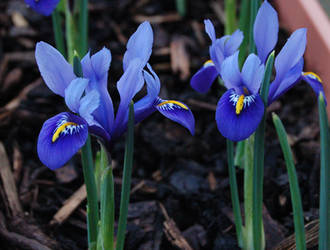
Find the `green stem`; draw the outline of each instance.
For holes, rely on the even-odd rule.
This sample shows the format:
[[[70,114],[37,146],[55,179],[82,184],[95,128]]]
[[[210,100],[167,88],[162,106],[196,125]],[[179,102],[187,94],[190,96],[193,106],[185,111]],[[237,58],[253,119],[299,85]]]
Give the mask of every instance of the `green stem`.
[[[101,157],[100,164],[102,169],[101,184],[101,193],[100,197],[101,205],[100,235],[101,242],[98,245],[98,249],[102,249],[113,250],[114,248],[114,227],[115,215],[114,192],[114,182],[111,164],[109,167],[109,162],[107,156],[106,150],[101,145]]]
[[[243,240],[244,244],[244,249],[253,249],[253,235],[252,237],[253,229],[253,160],[254,154],[253,150],[254,136],[252,136],[245,141],[244,146],[244,209],[245,221],[244,236]]]
[[[329,130],[327,114],[323,95],[320,92],[318,100],[319,114],[320,126],[321,148],[321,155],[320,178],[320,216],[319,239],[319,250],[326,250],[330,249],[330,153],[330,141]]]
[[[285,160],[289,179],[292,206],[293,210],[296,246],[296,249],[302,250],[306,250],[306,245],[304,225],[303,212],[302,204],[297,175],[296,172],[292,154],[287,138],[287,134],[283,125],[281,121],[277,115],[273,112],[273,120],[280,143]]]
[[[67,0],[64,2],[65,10],[65,23],[66,33],[67,51],[68,59],[69,63],[73,64],[74,50],[76,49],[74,39],[75,33],[75,29],[73,19],[69,6],[69,2]]]
[[[186,0],[176,0],[176,7],[178,12],[180,16],[184,17],[186,14]]]
[[[242,32],[243,30],[244,37],[243,41],[240,47],[239,60],[239,64],[241,68],[243,64],[248,52],[249,40],[249,32],[250,24],[249,26],[250,14],[250,8],[249,8],[251,0],[242,0],[241,3],[240,11],[239,28]]]
[[[259,0],[251,0],[250,3],[250,16],[249,39],[249,53],[255,53],[256,51],[256,49],[254,41],[253,29],[254,23],[257,13],[259,4]]]
[[[97,190],[95,180],[93,165],[93,161],[90,136],[89,135],[86,143],[82,148],[82,162],[84,178],[86,187],[87,197],[87,214],[88,236],[89,249],[95,249],[96,244],[97,240],[98,230],[99,213],[98,200]]]
[[[266,122],[266,109],[268,102],[268,96],[270,79],[272,71],[274,60],[274,50],[268,58],[266,65],[265,73],[261,88],[261,97],[264,103],[265,107],[265,112],[257,130],[255,134],[254,153],[253,179],[253,234],[254,250],[261,250],[263,247],[263,238],[264,240],[263,231],[262,215],[262,211],[263,183],[264,161],[264,142]]]
[[[232,34],[235,30],[237,28],[236,25],[236,0],[225,0],[225,12],[226,16],[225,29],[225,34],[228,35]]]
[[[124,165],[123,176],[121,196],[120,210],[120,214],[118,224],[117,242],[116,249],[119,250],[123,250],[124,248],[125,237],[127,221],[127,217],[129,201],[130,194],[131,178],[133,162],[134,138],[134,105],[132,101],[129,110],[129,115],[128,128],[126,142],[125,152]]]
[[[230,185],[231,197],[233,209],[235,223],[237,238],[239,246],[242,246],[243,242],[242,241],[242,229],[243,229],[241,212],[240,207],[238,191],[237,184],[235,168],[234,163],[234,152],[233,147],[234,149],[233,143],[231,140],[227,139],[227,155],[228,163],[229,177]]]
[[[88,45],[88,0],[80,0],[79,22],[80,48],[79,53],[81,54],[79,55],[84,55],[87,53]]]
[[[56,47],[61,54],[66,58],[66,54],[65,49],[64,40],[61,23],[62,23],[62,18],[59,11],[56,9],[55,9],[52,14],[52,19],[54,35],[55,39]]]

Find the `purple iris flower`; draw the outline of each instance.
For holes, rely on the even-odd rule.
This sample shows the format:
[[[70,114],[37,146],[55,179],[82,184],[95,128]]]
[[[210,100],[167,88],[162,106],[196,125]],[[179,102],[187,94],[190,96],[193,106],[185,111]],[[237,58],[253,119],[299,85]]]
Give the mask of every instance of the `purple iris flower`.
[[[149,22],[143,22],[129,40],[123,62],[124,72],[117,83],[117,87],[120,97],[120,103],[115,116],[112,100],[107,89],[108,72],[111,60],[110,50],[104,48],[92,56],[88,52],[81,61],[83,73],[83,78],[78,78],[74,73],[72,67],[57,50],[47,43],[39,42],[36,48],[36,58],[39,69],[46,84],[54,93],[64,97],[67,106],[76,115],[66,112],[56,115],[45,122],[39,135],[37,148],[40,160],[51,169],[55,169],[64,165],[85,143],[89,132],[99,137],[104,144],[109,148],[127,129],[129,106],[134,97],[142,88],[146,81],[147,89],[147,95],[135,103],[135,121],[139,122],[157,110],[170,119],[183,125],[193,134],[194,130],[194,118],[189,108],[181,102],[170,100],[163,100],[158,97],[160,86],[160,80],[147,62],[152,52],[153,33]]]
[[[292,33],[288,40],[275,59],[275,68],[276,72],[275,79],[271,82],[269,91],[268,104],[270,104],[276,100],[294,86],[302,80],[306,81],[318,95],[320,91],[324,94],[323,88],[319,77],[313,73],[303,73],[303,66],[304,63],[303,58],[307,42],[306,38],[307,28],[301,28]],[[264,1],[259,10],[254,25],[254,38],[259,58],[265,64],[268,56],[275,46],[277,42],[279,29],[278,16],[274,8],[266,1]]]
[[[218,74],[224,80],[225,86],[228,89],[223,96],[219,100],[216,112],[216,120],[218,128],[222,135],[233,141],[239,141],[248,138],[257,128],[261,120],[264,113],[264,104],[259,95],[260,84],[263,78],[265,64],[269,55],[277,43],[279,26],[277,13],[267,1],[264,1],[259,10],[254,25],[254,38],[258,55],[250,54],[243,65],[242,72],[240,72],[238,62],[238,48],[242,40],[242,35],[235,35],[237,31],[229,38],[226,36],[220,39],[215,40],[215,34],[214,29],[209,21],[205,21],[206,31],[211,38],[212,42],[210,49],[210,53],[212,61],[206,63],[191,79],[191,86],[196,90],[200,92],[206,92]],[[303,56],[306,46],[306,29],[302,28],[295,31],[290,37],[275,59],[275,65],[276,75],[270,86],[268,100],[268,105],[276,100],[301,80],[305,80],[313,89],[318,94],[320,92],[324,93],[320,78],[315,74],[311,72],[303,73]],[[227,43],[234,41],[234,45],[227,45],[233,49],[228,52],[224,49]],[[217,40],[221,46],[215,46]],[[234,35],[240,38],[231,39]]]
[[[56,7],[60,0],[25,0],[26,5],[27,4],[33,9],[37,12],[43,15],[48,16],[51,14]]]
[[[240,30],[236,30],[232,35],[227,35],[217,39],[216,38],[214,26],[210,20],[204,20],[205,28],[206,32],[209,36],[212,42],[211,46],[209,47],[209,51],[211,60],[206,61],[200,70],[195,73],[191,79],[191,84],[192,88],[201,93],[206,93],[210,88],[217,76],[221,75],[221,70],[223,61],[228,57],[232,55],[237,51],[241,44],[243,40],[243,34]]]

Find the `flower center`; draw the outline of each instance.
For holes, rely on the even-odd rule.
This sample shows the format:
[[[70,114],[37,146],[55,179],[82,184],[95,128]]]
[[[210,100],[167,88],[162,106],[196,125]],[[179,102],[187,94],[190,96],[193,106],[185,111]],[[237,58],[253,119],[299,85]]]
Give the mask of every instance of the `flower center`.
[[[157,106],[161,107],[165,105],[166,105],[165,107],[169,109],[173,109],[173,106],[176,105],[186,110],[188,110],[188,107],[181,103],[177,101],[171,100],[166,100],[168,101],[164,101],[158,104]]]
[[[235,107],[235,111],[236,115],[238,115],[242,112],[244,108],[249,107],[251,103],[253,103],[255,100],[255,95],[251,95],[245,96],[244,94],[240,95],[237,94],[233,92],[230,96],[229,98],[230,98],[229,100],[233,105]]]
[[[244,95],[240,95],[236,104],[236,113],[238,116],[241,112],[244,106]]]

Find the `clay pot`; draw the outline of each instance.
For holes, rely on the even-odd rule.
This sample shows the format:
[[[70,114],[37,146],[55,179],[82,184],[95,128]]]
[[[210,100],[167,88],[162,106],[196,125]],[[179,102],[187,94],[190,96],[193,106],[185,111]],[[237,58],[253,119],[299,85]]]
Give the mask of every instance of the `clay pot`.
[[[330,22],[329,18],[320,4],[318,0],[275,0],[273,3],[279,14],[280,25],[291,32],[299,28],[305,27],[308,29],[307,34],[307,46],[305,54],[305,71],[312,71],[318,74],[322,79],[326,97],[329,104],[330,96]],[[327,106],[328,116],[330,118],[330,105]]]

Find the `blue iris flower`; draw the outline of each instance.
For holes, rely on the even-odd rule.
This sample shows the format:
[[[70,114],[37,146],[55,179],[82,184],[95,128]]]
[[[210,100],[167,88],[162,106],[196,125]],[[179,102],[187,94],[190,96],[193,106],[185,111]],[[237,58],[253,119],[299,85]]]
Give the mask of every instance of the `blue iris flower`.
[[[110,66],[111,58],[110,51],[105,48],[93,55],[88,52],[81,61],[83,73],[83,78],[76,77],[72,67],[57,50],[47,43],[39,42],[36,48],[36,60],[42,76],[46,84],[54,93],[64,97],[67,106],[74,114],[67,112],[60,113],[45,122],[39,134],[37,150],[40,160],[51,169],[55,169],[64,165],[85,143],[89,132],[99,137],[106,146],[110,147],[127,129],[129,106],[134,97],[143,87],[146,83],[148,94],[134,104],[135,118],[136,123],[141,121],[157,110],[166,117],[185,126],[193,135],[195,122],[191,110],[183,103],[172,100],[164,100],[158,97],[160,86],[159,78],[148,63],[152,51],[153,35],[152,28],[147,21],[140,25],[135,33],[129,39],[123,61],[124,73],[116,84],[120,97],[119,107],[115,115],[112,101],[107,88],[108,71]]]
[[[225,87],[228,89],[219,100],[216,112],[216,120],[218,128],[222,135],[233,141],[239,141],[248,138],[257,128],[263,116],[265,107],[259,95],[260,86],[264,75],[265,62],[277,43],[279,26],[277,13],[267,1],[264,1],[257,14],[254,26],[254,38],[258,55],[250,54],[244,63],[241,73],[238,62],[238,48],[242,39],[236,39],[236,45],[231,47],[236,49],[229,52],[233,55],[226,54],[223,44],[212,51],[222,51],[222,53],[211,53],[212,49],[215,43],[213,25],[211,30],[209,21],[205,21],[207,32],[211,38],[212,42],[210,53],[212,62],[208,62],[191,78],[191,86],[196,90],[200,92],[206,92],[218,74],[224,81]],[[276,100],[301,80],[305,80],[313,89],[317,94],[324,93],[320,78],[315,74],[311,72],[303,73],[303,56],[306,46],[306,29],[302,28],[295,31],[290,37],[275,59],[275,65],[276,75],[270,86],[268,100],[268,105]],[[216,41],[225,40],[224,45],[229,42],[231,37],[226,36]]]
[[[56,7],[60,0],[25,0],[26,5],[27,4],[33,9],[37,12],[43,15],[48,16],[51,14]]]
[[[210,60],[206,61],[200,70],[194,74],[191,80],[191,84],[192,88],[199,92],[204,93],[208,91],[213,83],[217,76],[221,75],[221,70],[223,61],[227,58],[232,55],[237,51],[241,44],[243,40],[243,34],[240,30],[236,30],[231,36],[227,35],[220,38],[216,40],[215,30],[213,25],[210,20],[205,20],[204,23],[206,32],[209,36],[212,42],[211,46],[209,48]]]

